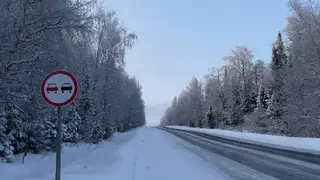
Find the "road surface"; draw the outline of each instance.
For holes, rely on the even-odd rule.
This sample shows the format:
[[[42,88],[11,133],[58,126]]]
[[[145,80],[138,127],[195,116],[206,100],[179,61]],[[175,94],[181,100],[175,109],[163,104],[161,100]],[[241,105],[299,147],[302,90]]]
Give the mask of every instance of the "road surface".
[[[74,147],[64,147],[62,154],[62,175],[61,180],[144,180],[256,180],[320,180],[320,166],[313,164],[294,160],[252,150],[219,143],[186,133],[177,131],[173,134],[154,127],[142,127],[128,132],[118,134],[111,139],[103,143],[96,145],[84,144]],[[15,162],[7,164],[0,164],[0,173],[2,178],[6,180],[53,180],[55,172],[55,153],[44,156],[40,155],[28,155],[25,160],[25,164],[21,164],[21,160],[19,156],[16,158]]]
[[[295,160],[272,154],[260,152],[255,150],[224,144],[208,139],[197,136],[192,134],[179,131],[170,131],[171,133],[192,144],[206,150],[207,154],[200,150],[197,152],[194,147],[192,151],[206,159],[213,165],[225,173],[238,180],[262,179],[297,180],[320,180],[320,168],[319,164],[316,164]]]

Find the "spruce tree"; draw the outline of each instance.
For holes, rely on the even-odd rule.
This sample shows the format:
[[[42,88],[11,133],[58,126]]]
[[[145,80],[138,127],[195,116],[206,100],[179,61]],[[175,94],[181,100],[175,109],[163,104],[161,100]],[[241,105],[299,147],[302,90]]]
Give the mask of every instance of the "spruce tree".
[[[93,130],[92,126],[94,125],[96,120],[94,117],[96,113],[94,107],[94,105],[92,101],[92,96],[90,86],[90,76],[86,75],[82,84],[81,98],[78,111],[81,118],[79,123],[78,126],[78,132],[80,136],[80,139],[85,140],[83,141],[88,142],[90,141],[90,137]]]
[[[258,91],[257,102],[257,107],[258,111],[260,109],[265,109],[267,107],[266,100],[265,88],[262,86],[261,85]]]
[[[244,110],[242,109],[241,108],[240,86],[239,86],[235,84],[235,88],[233,89],[232,104],[232,108],[231,119],[232,125],[234,125],[236,126],[242,123],[243,123],[243,114]]]
[[[7,114],[3,113],[0,113],[0,163],[3,162],[9,162],[14,159],[13,152],[14,149],[11,142],[12,136],[10,139],[10,137],[6,132],[6,128],[7,120],[5,116]]]
[[[79,138],[78,130],[80,121],[81,121],[81,118],[76,110],[74,103],[72,104],[71,104],[69,109],[65,116],[64,120],[65,132],[63,137],[63,141],[66,142],[74,143],[78,142]]]
[[[268,108],[268,114],[272,117],[279,117],[282,115],[283,111],[283,105],[285,100],[285,96],[283,88],[284,88],[284,82],[286,74],[287,56],[285,50],[284,44],[282,38],[281,33],[278,33],[278,37],[277,40],[273,46],[272,50],[272,54],[271,69],[272,74],[271,91],[272,93],[270,106]]]

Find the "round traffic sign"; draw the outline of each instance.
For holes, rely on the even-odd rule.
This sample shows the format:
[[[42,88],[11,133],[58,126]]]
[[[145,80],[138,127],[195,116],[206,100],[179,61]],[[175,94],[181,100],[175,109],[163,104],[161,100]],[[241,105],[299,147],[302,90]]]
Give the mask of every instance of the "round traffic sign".
[[[78,89],[78,85],[76,80],[74,76],[70,73],[66,71],[56,71],[47,75],[42,82],[41,87],[41,95],[45,102],[52,106],[56,106],[57,107],[66,105],[72,102],[76,96]]]

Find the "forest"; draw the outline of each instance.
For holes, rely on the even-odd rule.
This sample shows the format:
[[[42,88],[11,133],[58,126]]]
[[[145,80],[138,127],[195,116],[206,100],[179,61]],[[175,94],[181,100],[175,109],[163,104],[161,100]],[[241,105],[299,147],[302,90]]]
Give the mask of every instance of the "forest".
[[[235,46],[230,53],[223,58],[225,65],[218,68],[210,68],[209,72],[201,79],[193,77],[188,86],[177,96],[173,98],[172,103],[166,110],[161,120],[160,126],[174,125],[207,128],[216,128],[260,133],[277,134],[288,136],[313,137],[320,137],[320,70],[320,4],[313,1],[303,1],[291,0],[287,3],[291,13],[287,20],[286,26],[276,34],[272,47],[265,51],[270,51],[271,59],[254,59],[254,53],[246,45]]]
[[[93,0],[0,0],[0,124],[0,162],[11,162],[16,154],[42,153],[55,151],[57,109],[46,104],[40,94],[40,83],[47,74],[56,70],[65,70],[70,72],[78,79],[79,91],[74,102],[63,108],[62,138],[65,143],[91,143],[95,144],[107,139],[112,136],[114,132],[123,132],[145,124],[145,104],[142,98],[142,88],[137,79],[126,72],[125,67],[125,55],[134,45],[138,38],[136,34],[130,32],[118,18],[116,12],[112,10],[105,10],[102,5]]]

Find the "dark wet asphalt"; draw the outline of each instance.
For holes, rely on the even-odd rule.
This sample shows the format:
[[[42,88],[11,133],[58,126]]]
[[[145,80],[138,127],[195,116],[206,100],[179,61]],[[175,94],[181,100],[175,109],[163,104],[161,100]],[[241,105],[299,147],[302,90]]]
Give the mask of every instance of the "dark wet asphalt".
[[[191,132],[186,133],[186,132],[176,130],[168,129],[163,129],[170,133],[171,133],[192,144],[200,147],[206,150],[224,157],[248,167],[266,175],[273,178],[269,179],[290,180],[320,180],[320,170],[318,165],[317,160],[310,160],[312,158],[311,154],[309,158],[307,154],[303,154],[303,158],[297,155],[297,160],[300,160],[294,163],[286,158],[277,157],[271,156],[266,156],[267,153],[274,154],[274,153],[267,152],[260,150],[264,153],[256,153],[256,151],[251,151],[247,149],[253,149],[248,147],[239,149],[240,148],[233,148],[229,146],[220,143],[216,141],[210,136],[199,137],[199,134]],[[236,170],[231,171],[221,166],[221,170],[228,174],[236,180],[248,180],[259,179],[259,176],[251,175],[245,176]],[[291,154],[286,155],[283,151],[280,156],[294,158]],[[315,161],[306,165],[302,162],[304,157],[306,162]]]

